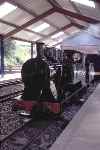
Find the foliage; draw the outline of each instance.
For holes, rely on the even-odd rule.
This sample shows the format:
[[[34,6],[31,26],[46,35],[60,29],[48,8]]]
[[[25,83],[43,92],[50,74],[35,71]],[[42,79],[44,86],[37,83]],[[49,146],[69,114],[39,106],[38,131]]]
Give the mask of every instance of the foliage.
[[[4,43],[5,51],[5,65],[9,65],[7,66],[11,65],[10,66],[14,64],[15,64],[15,58],[14,60],[15,54],[16,49],[15,42],[10,39],[8,41],[7,39]]]
[[[20,45],[18,46],[17,44],[16,49],[17,49],[16,52],[16,62],[20,64],[23,64],[26,60],[30,58],[30,48],[26,46],[22,46]]]
[[[29,47],[26,45],[23,46],[23,45],[16,44],[16,41],[12,41],[11,39],[7,40],[6,40],[4,45],[5,49],[5,65],[11,67],[11,66],[22,65],[26,60],[30,58],[30,47]]]

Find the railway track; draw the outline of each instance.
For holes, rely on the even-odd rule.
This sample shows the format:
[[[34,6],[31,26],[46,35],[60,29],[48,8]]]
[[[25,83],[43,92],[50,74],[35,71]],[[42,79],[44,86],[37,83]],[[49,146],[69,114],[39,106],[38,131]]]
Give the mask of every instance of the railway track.
[[[6,95],[0,96],[0,103],[4,102],[5,101],[9,101],[13,98],[22,94],[23,92],[23,90],[18,90],[12,93],[10,93]]]
[[[8,101],[14,97],[18,96],[18,95],[22,94],[24,87],[22,82],[21,79],[17,79],[15,80],[16,79],[12,80],[6,81],[0,83],[0,103],[5,102],[3,101]]]
[[[61,115],[58,120],[52,119],[51,120],[46,118],[42,118],[42,121],[33,121],[29,119],[26,124],[24,121],[24,124],[18,128],[10,134],[4,138],[3,138],[1,146],[1,150],[21,150],[23,149],[28,150],[35,149],[33,150],[45,149],[45,147],[48,149],[56,139],[65,127],[73,117],[76,113],[81,107],[83,103],[73,103],[75,104],[70,103],[65,105],[64,106],[64,111]],[[87,94],[86,92],[86,99],[89,95],[88,92]],[[90,94],[92,93],[94,89],[93,88],[90,92]],[[24,119],[28,120],[25,118],[24,118]],[[73,95],[72,96],[73,98]]]
[[[64,113],[57,120],[53,119],[43,119],[34,121],[30,120],[21,127],[8,136],[4,139],[2,140],[1,145],[1,150],[5,150],[5,149],[9,150],[17,149],[15,150],[29,149],[29,147],[40,147],[42,148],[46,146],[49,147],[55,140],[66,126],[75,114],[79,109],[81,106],[82,105],[77,105],[79,106],[75,108],[75,106],[74,105],[69,107],[67,105],[66,114],[67,116],[67,113],[70,113],[70,119],[64,117],[65,114],[65,110]],[[75,110],[71,112],[72,107],[73,107],[74,109]],[[68,108],[68,112],[67,110]]]
[[[8,80],[0,82],[0,88],[2,88],[6,86],[6,87],[12,85],[14,85],[22,83],[22,80],[18,78],[19,79],[15,79],[11,80],[13,79],[9,80]]]

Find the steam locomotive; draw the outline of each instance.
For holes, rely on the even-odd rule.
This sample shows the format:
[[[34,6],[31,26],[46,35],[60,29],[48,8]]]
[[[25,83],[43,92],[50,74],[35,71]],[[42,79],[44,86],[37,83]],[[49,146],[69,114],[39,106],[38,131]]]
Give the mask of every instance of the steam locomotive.
[[[23,64],[21,72],[22,80],[24,84],[24,90],[22,96],[18,99],[17,100],[15,106],[16,108],[21,109],[32,112],[32,113],[39,112],[48,112],[59,115],[62,111],[62,107],[61,103],[64,98],[67,89],[67,91],[69,91],[73,92],[73,88],[71,87],[74,87],[71,83],[73,79],[73,74],[72,65],[70,61],[72,59],[68,58],[70,59],[67,58],[67,62],[66,59],[64,65],[63,63],[63,68],[61,65],[57,67],[57,65],[53,67],[55,71],[55,73],[51,75],[50,74],[50,68],[46,60],[41,57],[41,53],[39,53],[36,58],[32,58],[28,60]],[[38,46],[37,51],[38,51],[42,48]]]

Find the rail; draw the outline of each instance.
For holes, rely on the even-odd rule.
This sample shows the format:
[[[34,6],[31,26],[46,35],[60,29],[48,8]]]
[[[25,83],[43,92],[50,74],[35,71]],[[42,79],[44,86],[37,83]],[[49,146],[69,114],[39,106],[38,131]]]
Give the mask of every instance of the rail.
[[[0,103],[5,102],[3,101],[8,101],[17,96],[21,95],[23,92],[23,90],[19,90],[17,91],[16,91],[12,93],[6,95],[0,96]]]
[[[2,82],[0,82],[0,88],[2,88],[6,86],[14,85],[22,83],[22,80],[18,78],[18,79],[11,80],[7,80]]]

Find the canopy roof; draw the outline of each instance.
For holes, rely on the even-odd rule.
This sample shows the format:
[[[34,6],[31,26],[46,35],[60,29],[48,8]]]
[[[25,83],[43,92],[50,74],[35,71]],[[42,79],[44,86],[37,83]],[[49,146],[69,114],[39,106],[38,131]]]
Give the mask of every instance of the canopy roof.
[[[81,3],[74,2],[71,0],[0,0],[0,34],[4,36],[5,39],[10,38],[10,37],[14,39],[30,42],[42,41],[46,43],[46,44],[55,45],[59,43],[64,39],[75,33],[87,28],[90,24],[100,23],[100,1],[98,0],[94,0],[95,2],[95,8],[80,4]],[[52,36],[56,34],[57,34],[57,32],[59,36]]]
[[[62,45],[62,49],[67,50],[75,50],[79,51],[83,53],[88,53],[93,54],[100,53],[100,38],[94,36],[86,31],[82,32],[81,32],[76,35],[73,36],[69,38],[67,38],[63,41],[61,45]]]

